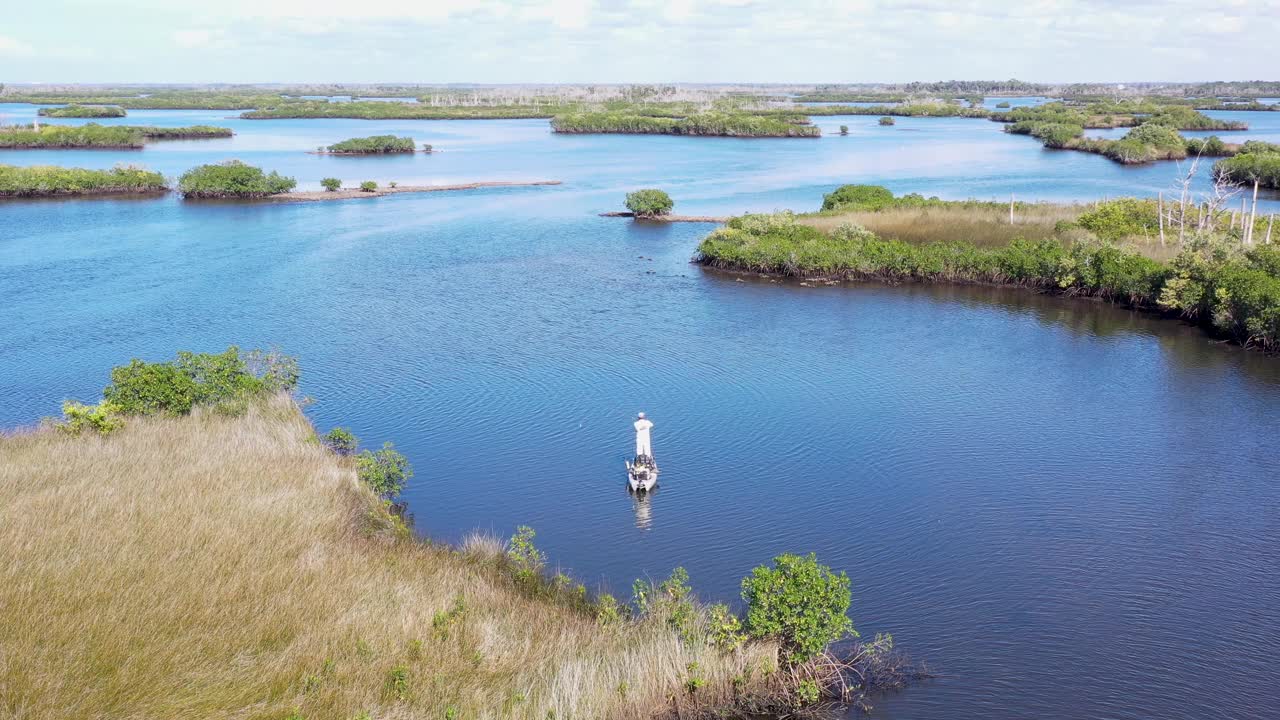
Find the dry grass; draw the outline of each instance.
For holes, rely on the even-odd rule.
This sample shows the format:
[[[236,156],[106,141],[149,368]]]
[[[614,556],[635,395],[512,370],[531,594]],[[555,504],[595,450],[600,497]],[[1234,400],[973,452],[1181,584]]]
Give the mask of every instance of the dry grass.
[[[452,705],[458,718],[643,718],[673,706],[667,694],[681,697],[688,664],[696,661],[708,685],[697,692],[706,699],[728,698],[734,674],[772,662],[773,648],[758,646],[730,657],[695,643],[686,645],[661,623],[628,621],[605,627],[579,611],[527,597],[483,559],[502,547],[494,540],[471,541],[465,554],[396,537],[379,502],[357,484],[352,469],[314,442],[314,431],[293,403],[281,398],[234,419],[201,412],[184,419],[137,419],[113,437],[67,437],[49,430],[0,439],[0,677],[0,716],[14,720],[109,718],[359,718],[444,718]],[[466,610],[442,632],[433,630],[433,617],[454,607],[461,597]],[[403,686],[390,681],[395,668],[404,668]]]
[[[1084,210],[1084,206],[1037,203],[1015,208],[1015,222],[1010,225],[1008,208],[974,204],[889,209],[880,211],[814,214],[801,217],[798,221],[828,232],[845,223],[858,224],[883,237],[917,243],[940,242],[968,242],[979,247],[1003,247],[1016,238],[1038,240],[1056,237],[1055,227],[1058,222],[1075,220]]]

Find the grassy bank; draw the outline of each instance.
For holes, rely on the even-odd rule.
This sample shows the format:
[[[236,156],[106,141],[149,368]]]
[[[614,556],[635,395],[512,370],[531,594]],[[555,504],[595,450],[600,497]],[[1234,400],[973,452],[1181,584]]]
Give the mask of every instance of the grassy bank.
[[[29,720],[81,717],[235,717],[268,720],[342,720],[395,717],[528,719],[698,717],[795,708],[827,698],[858,699],[843,691],[855,672],[873,673],[878,681],[901,676],[887,637],[856,646],[853,666],[836,666],[824,647],[851,632],[849,580],[805,557],[782,555],[743,579],[746,618],[695,601],[682,568],[660,583],[636,581],[630,606],[552,573],[529,528],[519,528],[508,542],[474,535],[456,549],[413,539],[391,502],[413,472],[395,450],[359,451],[359,440],[339,427],[320,438],[286,392],[297,383],[297,367],[291,358],[230,350],[216,355],[183,353],[168,363],[131,362],[114,370],[100,406],[65,405],[66,421],[0,439],[0,673],[4,714]]]
[[[1261,244],[1266,220],[1255,221],[1252,245],[1243,244],[1240,227],[1228,226],[1225,212],[1196,220],[1197,205],[1192,206],[1183,243],[1174,242],[1178,234],[1170,228],[1168,244],[1154,240],[1160,224],[1155,202],[1128,199],[1090,206],[1046,206],[1013,210],[1020,223],[1008,223],[1008,206],[979,203],[891,204],[878,208],[862,204],[830,208],[816,216],[752,215],[736,218],[701,241],[695,260],[710,267],[804,278],[1009,284],[1069,295],[1093,296],[1130,306],[1181,315],[1216,335],[1269,350],[1280,350],[1280,244]]]
[[[739,113],[702,113],[680,118],[647,116],[621,113],[592,112],[556,116],[552,121],[552,128],[555,133],[578,134],[657,134],[754,138],[777,137],[819,137],[821,133],[818,128],[809,124],[807,119],[799,115],[776,117]]]
[[[133,193],[154,193],[167,191],[167,185],[163,176],[158,173],[135,167],[117,167],[110,170],[96,170],[47,166],[23,167],[0,165],[0,197],[76,196]]]
[[[604,631],[593,616],[519,592],[491,563],[501,547],[477,542],[467,554],[406,539],[376,497],[356,483],[354,469],[314,441],[314,431],[291,401],[256,406],[240,418],[199,411],[193,417],[140,419],[108,439],[41,433],[0,440],[0,545],[7,559],[0,569],[0,677],[5,677],[4,711],[29,720],[100,716],[135,717],[357,718],[376,717],[647,718],[681,688],[693,662],[709,696],[728,697],[733,678],[769,660],[767,647],[732,657],[685,645],[662,624],[635,624]]]
[[[117,105],[89,105],[71,104],[62,107],[52,108],[40,108],[37,112],[38,116],[57,118],[118,118],[127,116],[125,109]]]

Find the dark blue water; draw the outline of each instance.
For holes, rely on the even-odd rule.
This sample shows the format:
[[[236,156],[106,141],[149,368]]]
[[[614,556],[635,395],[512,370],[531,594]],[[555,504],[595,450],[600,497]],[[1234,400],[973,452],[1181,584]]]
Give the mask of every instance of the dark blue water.
[[[110,367],[137,356],[158,361],[178,350],[278,345],[300,357],[310,413],[320,428],[347,424],[371,446],[391,439],[413,460],[418,474],[407,496],[421,531],[452,541],[477,528],[504,534],[527,522],[554,561],[589,583],[624,592],[632,579],[686,566],[704,598],[732,600],[749,568],[782,551],[814,552],[854,580],[854,620],[863,633],[888,632],[942,676],[878,703],[883,718],[1259,718],[1280,707],[1274,676],[1280,647],[1280,490],[1277,486],[1280,360],[1207,340],[1197,329],[1098,304],[989,289],[863,286],[807,288],[710,274],[687,262],[706,226],[641,224],[597,217],[637,186],[664,186],[689,214],[814,207],[840,182],[883,182],[894,189],[953,197],[1086,198],[1157,191],[1174,179],[1172,164],[1126,169],[1094,155],[1049,152],[984,120],[909,119],[884,129],[872,118],[819,118],[825,128],[849,124],[850,137],[754,141],[662,137],[552,136],[544,121],[225,121],[241,134],[230,140],[157,144],[139,152],[11,152],[0,162],[104,165],[138,161],[173,175],[199,163],[235,157],[294,175],[309,188],[323,176],[415,182],[548,178],[565,185],[306,204],[198,204],[169,199],[0,203],[0,427],[55,414],[63,398],[97,399]],[[622,472],[636,410],[651,414],[663,486],[643,502],[627,495]],[[352,135],[408,133],[442,152],[402,158],[331,158],[303,152]],[[128,121],[180,124],[218,120],[215,113],[138,111]]]

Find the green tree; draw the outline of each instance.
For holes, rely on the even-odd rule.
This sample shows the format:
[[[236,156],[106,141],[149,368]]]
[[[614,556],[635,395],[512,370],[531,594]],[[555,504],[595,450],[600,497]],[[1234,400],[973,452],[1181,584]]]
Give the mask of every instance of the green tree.
[[[818,563],[813,553],[806,556],[783,554],[774,558],[772,567],[758,566],[742,582],[742,598],[747,604],[746,628],[749,635],[755,638],[775,638],[781,643],[784,656],[792,663],[803,662],[823,652],[828,645],[855,631],[847,614],[851,601],[850,581],[845,573],[834,574],[829,568]]]
[[[824,196],[822,210],[878,211],[892,206],[894,202],[893,193],[885,187],[874,185],[851,184],[842,186]]]
[[[377,189],[377,183],[374,181],[362,181],[359,187],[362,192],[375,192]]]
[[[895,125],[895,121],[893,117],[887,116],[881,116],[878,121],[879,125],[884,126],[891,126]]]
[[[659,189],[642,189],[627,194],[624,206],[638,217],[649,217],[665,215],[670,213],[674,206],[674,202],[666,192]]]
[[[323,178],[320,183],[326,192],[335,192],[341,188],[341,180],[336,178]]]

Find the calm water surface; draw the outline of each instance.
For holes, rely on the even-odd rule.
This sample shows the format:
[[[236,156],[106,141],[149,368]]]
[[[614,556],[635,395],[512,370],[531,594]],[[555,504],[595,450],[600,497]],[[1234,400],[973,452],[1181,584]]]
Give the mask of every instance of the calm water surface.
[[[872,117],[819,118],[826,131],[849,124],[850,137],[751,141],[657,137],[551,136],[544,121],[223,121],[225,113],[138,111],[127,122],[226,122],[240,133],[231,140],[155,144],[140,152],[7,152],[0,162],[94,166],[136,161],[175,176],[195,164],[236,157],[296,176],[305,188],[328,176],[420,183],[557,178],[565,185],[316,204],[184,204],[174,199],[21,202],[0,204],[0,427],[32,423],[70,397],[95,400],[110,368],[134,356],[162,360],[177,350],[278,345],[300,356],[317,426],[348,425],[371,446],[391,439],[413,459],[418,475],[407,495],[421,531],[452,541],[477,528],[505,535],[527,522],[554,559],[586,582],[624,592],[632,579],[686,566],[706,599],[735,599],[741,576],[780,551],[814,552],[854,580],[854,620],[863,633],[888,632],[942,677],[880,701],[874,715],[885,718],[1262,718],[1276,715],[1280,648],[1280,490],[1277,486],[1280,360],[1213,343],[1192,328],[1102,305],[989,289],[863,286],[806,288],[706,273],[687,262],[707,225],[655,226],[595,217],[637,186],[664,186],[690,214],[814,207],[836,183],[867,182],[952,198],[1078,199],[1155,192],[1173,182],[1172,164],[1127,169],[1092,155],[1049,152],[986,121],[905,118],[886,130]],[[627,496],[621,471],[635,410],[652,416],[663,486],[643,502]],[[401,158],[331,158],[302,152],[349,137],[388,132],[411,135],[442,152]],[[1278,133],[1280,114],[1247,113],[1259,138]],[[31,106],[0,106],[10,120],[30,118]]]

